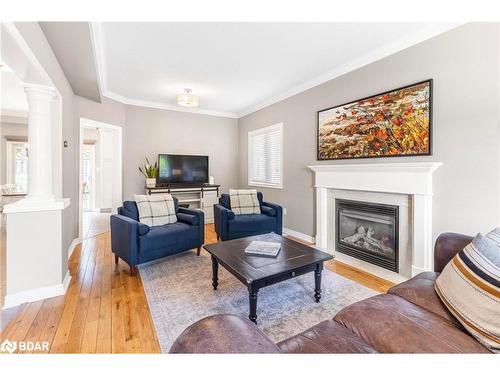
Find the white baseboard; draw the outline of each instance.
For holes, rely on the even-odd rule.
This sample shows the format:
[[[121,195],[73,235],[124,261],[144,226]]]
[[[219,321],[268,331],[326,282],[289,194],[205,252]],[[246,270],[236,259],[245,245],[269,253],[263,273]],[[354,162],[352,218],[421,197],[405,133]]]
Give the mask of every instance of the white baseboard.
[[[82,238],[78,237],[74,239],[73,240],[69,246],[68,249],[68,258],[69,260],[76,246],[82,242]]]
[[[411,268],[411,273],[412,277],[417,275],[421,273],[426,271],[425,269],[414,265],[412,265]]]
[[[359,259],[350,256],[336,251],[335,260],[346,264],[353,267],[381,278],[392,282],[398,284],[407,280],[408,278],[386,269],[377,266]]]
[[[57,296],[65,294],[68,288],[71,278],[68,270],[63,281],[61,284],[29,290],[8,295],[5,296],[5,299],[3,309],[7,309],[25,303],[32,302]]]
[[[283,227],[283,234],[291,236],[302,240],[308,242],[312,244],[315,244],[315,237],[310,236],[300,232],[295,231],[291,229]]]

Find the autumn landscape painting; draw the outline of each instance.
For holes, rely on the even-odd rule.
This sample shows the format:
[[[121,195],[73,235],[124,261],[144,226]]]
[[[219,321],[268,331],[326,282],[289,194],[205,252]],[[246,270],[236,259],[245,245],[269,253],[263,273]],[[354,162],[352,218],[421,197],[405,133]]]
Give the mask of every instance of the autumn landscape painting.
[[[324,110],[318,112],[318,160],[324,160],[375,157],[425,155],[431,155],[431,111],[432,79],[422,82],[370,97]]]

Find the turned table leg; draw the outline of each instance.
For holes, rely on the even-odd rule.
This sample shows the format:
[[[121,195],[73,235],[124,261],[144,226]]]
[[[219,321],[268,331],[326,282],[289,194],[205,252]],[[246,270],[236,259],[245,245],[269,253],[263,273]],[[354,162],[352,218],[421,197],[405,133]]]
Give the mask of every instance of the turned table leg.
[[[315,295],[314,293],[315,300],[318,304],[320,302],[321,296],[321,275],[323,267],[323,265],[322,264],[318,264],[316,269],[314,273],[315,281]]]
[[[212,285],[214,290],[217,290],[218,282],[218,263],[216,258],[212,255],[211,257],[212,261],[212,274],[213,272],[212,281]]]
[[[258,288],[252,287],[254,286],[249,286],[249,319],[256,324],[257,324],[257,302]]]

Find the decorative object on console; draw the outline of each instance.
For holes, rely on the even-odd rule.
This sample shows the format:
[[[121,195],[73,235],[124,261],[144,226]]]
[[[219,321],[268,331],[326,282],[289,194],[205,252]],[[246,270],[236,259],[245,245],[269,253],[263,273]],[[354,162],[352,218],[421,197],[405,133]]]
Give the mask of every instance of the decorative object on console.
[[[318,129],[317,160],[325,160],[379,157],[402,156],[431,155],[432,97],[432,79],[428,80],[323,110],[317,112]]]
[[[155,187],[156,185],[156,180],[158,176],[158,171],[159,171],[157,162],[155,162],[154,166],[152,165],[147,157],[145,157],[146,163],[144,167],[144,171],[139,165],[139,171],[143,174],[146,179],[146,187],[151,188]]]
[[[435,289],[440,298],[452,314],[460,321],[467,331],[486,347],[493,351],[500,352],[500,250],[498,246],[500,238],[500,229],[497,229],[486,236],[479,234],[449,262],[436,280]]]

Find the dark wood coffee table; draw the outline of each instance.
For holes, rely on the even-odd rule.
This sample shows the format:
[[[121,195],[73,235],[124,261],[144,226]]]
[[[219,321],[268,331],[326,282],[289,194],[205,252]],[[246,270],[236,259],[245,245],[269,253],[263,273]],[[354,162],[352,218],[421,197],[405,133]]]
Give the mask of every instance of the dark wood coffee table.
[[[218,265],[220,264],[245,285],[248,289],[250,310],[249,319],[256,323],[257,317],[257,296],[259,289],[314,271],[315,283],[314,298],[319,304],[321,297],[321,273],[323,269],[323,262],[334,258],[331,255],[308,246],[273,233],[268,234],[221,242],[203,246],[211,254],[213,275],[212,284],[215,291],[218,286]],[[282,247],[276,258],[271,258],[245,254],[244,249],[254,240],[280,242]]]

